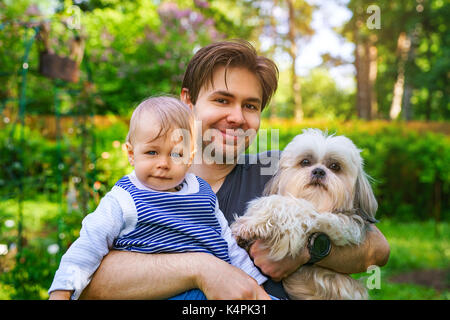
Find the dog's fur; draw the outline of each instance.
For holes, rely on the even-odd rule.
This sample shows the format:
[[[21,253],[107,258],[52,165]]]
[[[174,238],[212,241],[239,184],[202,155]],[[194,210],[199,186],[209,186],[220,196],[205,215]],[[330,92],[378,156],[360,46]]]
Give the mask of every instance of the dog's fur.
[[[263,239],[270,249],[270,257],[275,260],[280,260],[287,256],[295,257],[306,245],[308,237],[314,232],[322,232],[328,234],[334,246],[357,245],[363,242],[366,230],[369,226],[368,222],[373,222],[377,207],[377,203],[367,177],[363,169],[363,161],[360,155],[360,151],[351,140],[343,136],[328,135],[317,129],[307,129],[293,139],[286,147],[281,156],[278,169],[274,176],[265,189],[264,196],[251,201],[245,214],[241,217],[237,217],[231,228],[240,245],[247,248],[257,239]],[[367,292],[363,285],[348,275],[339,273],[313,265],[303,266],[283,280],[283,286],[291,299],[367,299]]]

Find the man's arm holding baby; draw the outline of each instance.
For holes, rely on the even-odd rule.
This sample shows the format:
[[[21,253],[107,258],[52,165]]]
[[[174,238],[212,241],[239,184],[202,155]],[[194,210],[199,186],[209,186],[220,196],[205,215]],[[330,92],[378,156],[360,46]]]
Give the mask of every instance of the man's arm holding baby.
[[[88,286],[81,295],[80,299],[164,299],[194,288],[199,288],[210,299],[262,299],[267,297],[265,291],[258,285],[256,281],[241,270],[207,253],[144,254],[131,252],[111,251],[103,260]]]
[[[200,289],[209,300],[224,299],[270,299],[264,289],[258,286],[257,280],[263,283],[266,279],[255,267],[245,251],[238,246],[232,235],[227,221],[220,210],[217,203],[216,208],[216,215],[221,226],[222,236],[228,244],[229,257],[233,265],[219,259],[210,254],[200,253],[160,254],[144,254],[129,252],[112,251],[105,257],[90,284],[83,292],[80,298],[93,299],[164,299],[194,288]],[[125,270],[123,266],[128,266]]]
[[[360,246],[337,246],[333,245],[330,254],[322,260],[316,263],[316,265],[333,270],[337,272],[348,274],[365,272],[370,265],[384,266],[387,262],[389,257],[390,251],[389,245],[386,239],[379,229],[372,225],[366,236],[365,240]],[[294,258],[287,257],[279,261],[274,261],[269,258],[269,253],[270,249],[265,247],[263,241],[258,240],[251,247],[249,253],[254,260],[255,265],[259,267],[263,273],[269,276],[275,281],[279,281],[291,274],[301,266],[309,261],[310,257],[307,247],[305,248]]]
[[[90,283],[81,295],[80,299],[163,299],[193,288],[200,288],[209,299],[258,299],[265,294],[253,279],[239,269],[211,255],[203,253],[157,254],[146,254],[118,251],[113,250],[105,257]],[[339,247],[333,246],[329,256],[318,263],[318,265],[344,273],[355,273],[365,271],[369,265],[385,265],[389,256],[389,246],[385,238],[375,226],[367,233],[366,240],[359,247],[351,246]],[[309,254],[306,248],[294,259],[284,259],[283,263],[271,261],[267,258],[268,250],[263,245],[261,241],[257,241],[250,249],[250,253],[255,263],[263,272],[276,280],[280,280],[294,271],[309,260]],[[53,298],[64,297],[65,292],[59,292]]]

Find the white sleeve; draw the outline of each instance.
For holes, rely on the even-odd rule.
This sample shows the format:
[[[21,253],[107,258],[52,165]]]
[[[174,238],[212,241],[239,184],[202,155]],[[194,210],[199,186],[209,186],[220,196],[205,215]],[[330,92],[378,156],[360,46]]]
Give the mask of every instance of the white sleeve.
[[[109,192],[100,202],[98,206],[94,212],[89,214],[83,219],[79,237],[69,248],[63,256],[51,286],[48,291],[49,293],[55,290],[73,290],[72,299],[78,299],[83,290],[89,283],[93,274],[100,264],[103,258],[109,251],[124,225],[124,220],[122,211],[118,201]]]
[[[216,211],[215,213],[220,223],[222,232],[222,236],[228,244],[228,251],[230,260],[232,265],[238,267],[249,275],[257,281],[260,285],[265,282],[268,278],[263,275],[257,268],[253,263],[247,252],[243,248],[239,247],[236,241],[232,235],[231,229],[228,224],[228,222],[223,214],[220,209],[217,201],[216,207]]]

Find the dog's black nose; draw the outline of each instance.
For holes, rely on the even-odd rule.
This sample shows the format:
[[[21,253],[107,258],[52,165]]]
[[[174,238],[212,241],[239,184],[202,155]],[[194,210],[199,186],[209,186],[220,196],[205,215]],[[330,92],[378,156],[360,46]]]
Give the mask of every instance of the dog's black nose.
[[[325,177],[326,173],[323,169],[319,168],[315,168],[312,172],[312,176],[315,178],[321,178]]]

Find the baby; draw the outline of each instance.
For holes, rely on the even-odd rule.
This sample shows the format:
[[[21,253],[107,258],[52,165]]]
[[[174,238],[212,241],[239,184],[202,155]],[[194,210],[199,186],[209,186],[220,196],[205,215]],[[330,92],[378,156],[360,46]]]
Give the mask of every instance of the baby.
[[[78,299],[83,290],[100,264],[102,259],[111,249],[132,251],[144,253],[207,252],[243,270],[260,284],[267,280],[253,264],[246,251],[238,246],[232,235],[226,220],[219,208],[217,198],[208,183],[191,173],[187,173],[193,158],[193,114],[191,109],[175,98],[161,96],[146,99],[135,110],[132,115],[126,144],[129,162],[134,167],[134,171],[120,179],[111,190],[101,200],[97,209],[83,220],[79,238],[72,244],[62,258],[48,293],[62,290],[72,292],[71,299]],[[205,299],[200,290],[191,290],[195,294],[190,296],[188,292],[173,298],[178,299]]]

